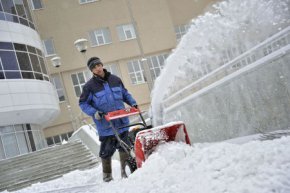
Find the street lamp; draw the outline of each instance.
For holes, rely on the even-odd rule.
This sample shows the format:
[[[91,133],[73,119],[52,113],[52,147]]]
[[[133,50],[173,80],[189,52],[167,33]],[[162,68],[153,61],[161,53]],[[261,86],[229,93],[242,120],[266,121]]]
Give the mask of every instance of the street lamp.
[[[88,47],[87,43],[88,45],[88,40],[83,38],[80,39],[76,40],[74,43],[75,46],[79,52],[84,53],[85,53]]]
[[[52,58],[51,57],[51,61],[53,65],[53,66],[57,68],[61,66],[61,58],[57,56]]]
[[[61,77],[61,81],[60,81],[62,86],[64,90],[64,94],[65,100],[67,104],[67,108],[69,112],[72,125],[73,131],[75,131],[74,117],[72,112],[68,97],[67,98],[66,90],[62,74],[59,70],[58,72],[59,74],[60,79]],[[61,66],[61,58],[58,56],[54,56],[56,57],[51,58],[52,65],[57,68]]]

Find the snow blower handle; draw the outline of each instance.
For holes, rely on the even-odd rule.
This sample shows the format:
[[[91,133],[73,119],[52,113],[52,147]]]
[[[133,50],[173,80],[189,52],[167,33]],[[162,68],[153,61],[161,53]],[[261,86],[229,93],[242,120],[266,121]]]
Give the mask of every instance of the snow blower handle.
[[[142,121],[142,123],[139,123],[128,125],[127,126],[141,125],[145,127],[143,128],[147,128],[146,122],[145,121],[143,117],[139,108],[131,107],[129,108],[127,108],[110,112],[109,112],[104,116],[107,121],[109,122],[113,120],[118,119],[135,115],[139,114],[140,117]],[[119,127],[118,129],[120,129]]]

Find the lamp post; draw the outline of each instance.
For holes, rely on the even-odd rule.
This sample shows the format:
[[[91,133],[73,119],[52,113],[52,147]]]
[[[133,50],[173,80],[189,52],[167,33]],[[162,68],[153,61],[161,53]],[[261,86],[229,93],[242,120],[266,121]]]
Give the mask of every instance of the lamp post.
[[[136,38],[137,42],[141,57],[141,61],[143,68],[144,66],[144,71],[145,75],[149,90],[150,93],[151,91],[153,86],[153,82],[152,77],[151,75],[149,66],[146,58],[144,52],[143,48],[139,34],[138,26],[136,25],[135,18],[134,18],[131,6],[130,0],[126,0],[127,7],[129,12],[131,23],[132,23],[135,30],[136,36]]]
[[[60,79],[61,77],[61,81],[60,81],[62,86],[64,90],[64,94],[65,100],[67,104],[67,106],[66,106],[68,111],[69,111],[72,127],[74,132],[76,129],[74,122],[74,118],[72,110],[70,104],[68,97],[66,93],[66,90],[62,74],[59,70],[58,72]],[[54,56],[56,57],[51,58],[52,65],[57,68],[59,68],[61,65],[61,58],[58,56]]]

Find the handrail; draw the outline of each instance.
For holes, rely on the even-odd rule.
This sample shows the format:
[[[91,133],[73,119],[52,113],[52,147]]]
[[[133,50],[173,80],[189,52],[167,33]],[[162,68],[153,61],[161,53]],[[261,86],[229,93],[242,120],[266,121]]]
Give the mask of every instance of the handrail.
[[[199,79],[168,97],[163,102],[164,107],[166,108],[177,102],[182,98],[184,98],[192,94],[213,83],[221,79],[248,65],[253,63],[269,54],[290,44],[290,26],[277,33],[267,39],[261,43],[252,48],[220,67],[207,74]]]

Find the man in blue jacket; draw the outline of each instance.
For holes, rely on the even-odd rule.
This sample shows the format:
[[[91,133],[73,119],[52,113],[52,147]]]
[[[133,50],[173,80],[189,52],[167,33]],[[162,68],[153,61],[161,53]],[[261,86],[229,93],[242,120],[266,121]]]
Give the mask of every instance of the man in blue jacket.
[[[116,150],[117,148],[120,156],[121,170],[121,177],[127,177],[125,171],[125,162],[128,157],[127,153],[122,148],[115,137],[114,133],[109,123],[105,120],[104,115],[109,112],[126,108],[125,107],[124,102],[131,106],[138,108],[136,101],[134,99],[124,86],[120,78],[112,74],[103,68],[103,64],[99,57],[93,57],[88,60],[87,65],[93,74],[93,77],[84,85],[82,93],[79,100],[79,105],[83,112],[92,117],[96,125],[101,145],[99,155],[102,161],[103,175],[103,181],[108,182],[112,180],[112,175],[111,158]],[[129,117],[113,120],[113,124],[115,128],[119,128],[123,126],[129,125]],[[125,143],[130,144],[128,137],[128,127],[126,127],[118,130],[120,137]]]

